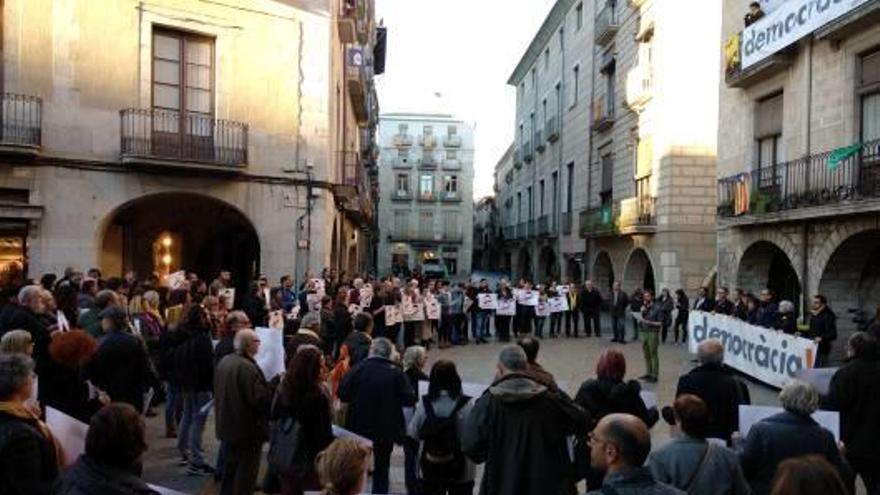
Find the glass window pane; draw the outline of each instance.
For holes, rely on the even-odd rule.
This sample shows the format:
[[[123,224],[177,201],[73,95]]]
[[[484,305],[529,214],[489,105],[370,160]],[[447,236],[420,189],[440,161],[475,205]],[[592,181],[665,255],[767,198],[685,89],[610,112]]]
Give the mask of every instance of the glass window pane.
[[[175,86],[171,86],[160,84],[153,84],[154,91],[153,94],[154,106],[157,107],[178,110],[180,107],[180,94],[179,89]]]
[[[153,40],[154,44],[153,49],[155,57],[172,60],[179,60],[180,56],[180,44],[181,40],[175,37],[170,36],[158,33],[155,33]]]
[[[154,62],[154,81],[168,84],[177,85],[180,83],[180,63],[167,61],[157,59]]]
[[[189,111],[210,114],[211,112],[211,92],[207,90],[186,88],[186,109]]]
[[[199,40],[187,39],[186,44],[186,59],[188,63],[204,65],[208,66],[212,65],[212,42],[209,40]]]
[[[186,69],[186,83],[188,87],[210,90],[212,86],[211,75],[211,71],[210,67],[203,66],[199,65],[187,64]]]
[[[863,97],[862,102],[862,142],[868,142],[880,139],[880,93],[876,93]]]

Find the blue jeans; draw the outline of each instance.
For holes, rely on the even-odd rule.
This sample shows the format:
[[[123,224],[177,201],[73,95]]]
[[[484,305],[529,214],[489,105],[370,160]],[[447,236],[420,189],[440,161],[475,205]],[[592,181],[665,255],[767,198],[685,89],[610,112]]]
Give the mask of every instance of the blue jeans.
[[[181,396],[183,404],[183,413],[179,427],[177,447],[181,454],[187,458],[192,465],[200,466],[205,465],[204,453],[202,449],[202,438],[210,408],[203,412],[204,407],[212,398],[211,392],[203,391],[201,392],[182,392]]]
[[[166,430],[170,430],[178,425],[179,415],[178,401],[179,399],[177,387],[166,381],[164,384],[166,398],[165,401],[165,420]]]
[[[490,337],[489,332],[489,322],[490,312],[486,311],[476,311],[475,314],[475,327],[473,331],[475,338],[480,338],[485,339]]]

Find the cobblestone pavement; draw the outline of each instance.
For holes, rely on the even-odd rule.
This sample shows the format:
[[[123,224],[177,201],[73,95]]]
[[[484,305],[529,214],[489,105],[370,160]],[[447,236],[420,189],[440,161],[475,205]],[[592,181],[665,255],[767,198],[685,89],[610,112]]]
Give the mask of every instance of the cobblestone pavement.
[[[604,349],[616,345],[609,342],[610,334],[602,337],[572,339],[564,338],[543,340],[539,360],[556,378],[562,388],[573,394],[584,380],[594,375],[596,359]],[[145,460],[145,477],[148,482],[188,493],[216,493],[210,478],[187,476],[185,469],[177,465],[178,457],[174,440],[164,439],[164,421],[161,415],[148,420],[150,448]],[[485,345],[471,345],[429,352],[428,370],[436,359],[450,359],[455,362],[465,382],[489,384],[494,376],[497,353],[503,345],[497,342]],[[658,383],[645,385],[644,389],[655,391],[660,405],[667,405],[673,400],[678,377],[695,366],[684,346],[666,344],[660,346],[660,379]],[[618,347],[625,353],[628,365],[627,378],[640,377],[645,371],[640,342],[632,342]],[[747,379],[753,403],[763,405],[777,405],[776,390]],[[403,485],[403,450],[397,447],[392,460],[392,492],[405,493]],[[209,459],[214,459],[217,450],[212,415],[206,428],[204,444]],[[668,427],[661,421],[653,428],[652,437],[655,447],[669,438]],[[627,327],[627,337],[631,333]]]

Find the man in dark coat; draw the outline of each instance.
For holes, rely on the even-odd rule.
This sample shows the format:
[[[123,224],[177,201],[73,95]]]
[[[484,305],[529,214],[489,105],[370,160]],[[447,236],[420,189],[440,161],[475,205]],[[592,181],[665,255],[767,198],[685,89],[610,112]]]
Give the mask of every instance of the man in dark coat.
[[[726,315],[733,315],[735,307],[733,302],[729,300],[728,295],[729,295],[729,291],[727,287],[720,287],[717,292],[715,305],[714,308],[715,313]]]
[[[761,290],[759,306],[757,311],[755,324],[766,328],[776,328],[778,323],[778,302],[776,301],[775,294],[769,289]]]
[[[848,347],[849,362],[839,369],[834,375],[831,381],[828,400],[830,408],[839,411],[841,416],[841,439],[846,447],[846,457],[856,474],[861,476],[869,495],[880,495],[880,473],[876,470],[880,462],[880,413],[880,362],[878,362],[878,343],[872,336],[859,332],[850,337]]]
[[[837,339],[836,315],[828,305],[826,297],[822,295],[814,295],[812,303],[812,308],[809,324],[810,332],[809,336],[814,339],[818,344],[818,352],[815,367],[823,367],[827,365],[833,342]]]
[[[584,288],[581,292],[579,299],[580,308],[583,315],[585,335],[589,338],[594,331],[596,337],[601,337],[601,326],[600,322],[602,301],[601,293],[596,289],[591,281],[586,281]]]
[[[101,340],[97,353],[86,369],[86,375],[96,387],[106,392],[112,401],[128,403],[141,413],[144,409],[144,395],[155,380],[145,346],[138,339],[127,332],[125,313],[121,308],[111,306],[101,313],[102,326],[105,333]]]
[[[6,304],[0,312],[0,336],[12,330],[20,329],[29,332],[34,343],[33,358],[36,364],[36,371],[38,375],[50,361],[48,350],[51,339],[50,334],[50,329],[39,316],[47,311],[41,295],[43,289],[38,284],[22,287],[17,296],[17,303]]]
[[[708,287],[701,287],[698,297],[695,300],[694,307],[693,309],[698,311],[711,312],[713,311],[715,305],[713,300],[708,296]]]
[[[525,352],[517,345],[502,348],[497,366],[498,378],[476,402],[466,422],[462,442],[462,451],[476,463],[486,463],[480,494],[511,495],[525,493],[555,495],[574,492],[574,470],[568,451],[566,438],[571,435],[585,435],[589,428],[589,416],[567,396],[540,383],[528,375],[528,364]]]
[[[220,495],[253,493],[258,475],[262,445],[268,438],[268,423],[269,411],[275,388],[266,379],[254,359],[260,344],[259,338],[253,330],[246,329],[238,331],[234,341],[235,353],[222,358],[214,373],[215,419],[216,437],[223,442],[225,454]]]
[[[613,336],[612,342],[620,343],[621,344],[625,343],[625,324],[627,312],[629,308],[629,298],[625,292],[621,290],[621,283],[616,280],[613,284],[612,291],[609,300],[611,312]]]
[[[691,394],[700,398],[706,403],[709,414],[707,437],[723,439],[729,443],[733,432],[738,430],[739,406],[751,404],[747,387],[736,379],[723,365],[724,349],[720,341],[711,339],[701,343],[697,351],[701,365],[679,378],[676,397],[686,394]]]
[[[346,417],[346,428],[373,441],[374,467],[372,493],[382,494],[388,493],[390,460],[394,444],[403,441],[405,430],[403,407],[411,407],[416,404],[417,395],[400,366],[391,359],[395,348],[389,339],[377,338],[371,344],[369,357],[349,372],[339,386],[338,393],[339,399],[348,406]]]

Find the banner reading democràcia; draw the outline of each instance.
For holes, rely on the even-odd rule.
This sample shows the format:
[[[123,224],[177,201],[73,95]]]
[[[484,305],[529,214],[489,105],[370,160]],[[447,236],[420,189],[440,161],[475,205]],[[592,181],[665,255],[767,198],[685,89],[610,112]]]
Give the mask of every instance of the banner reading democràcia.
[[[745,28],[742,33],[742,51],[741,65],[744,70],[810,34],[816,30],[871,0],[788,0],[753,24]]]
[[[696,311],[691,311],[688,322],[689,351],[695,354],[699,344],[708,339],[718,339],[725,348],[724,363],[731,367],[770,385],[781,388],[791,379],[796,377],[801,370],[813,368],[818,345],[811,340],[786,334],[750,324],[729,316]]]

